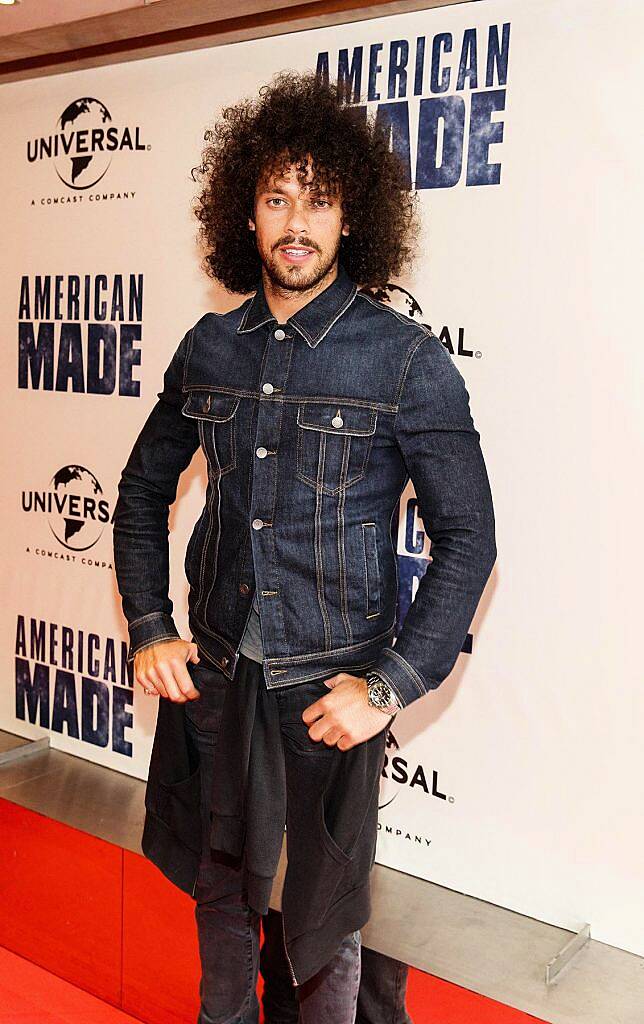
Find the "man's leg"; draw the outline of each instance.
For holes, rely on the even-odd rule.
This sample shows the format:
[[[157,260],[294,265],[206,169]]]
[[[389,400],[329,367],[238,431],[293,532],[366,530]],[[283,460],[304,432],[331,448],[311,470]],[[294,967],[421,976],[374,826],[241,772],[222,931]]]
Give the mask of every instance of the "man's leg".
[[[302,717],[303,710],[328,691],[322,678],[271,692],[279,707],[288,796],[287,809],[287,865],[282,900],[287,946],[285,953],[288,960],[290,943],[300,956],[317,941],[316,957],[323,967],[297,987],[301,1024],[354,1024],[360,980],[361,943],[359,930],[345,934],[339,931],[341,920],[350,926],[352,911],[357,925],[362,923],[368,902],[368,885],[376,839],[378,784],[384,758],[384,734],[346,751],[312,740]]]
[[[352,933],[346,937],[333,960],[312,979],[297,989],[293,986],[290,971],[284,950],[282,914],[272,908],[262,920],[264,941],[262,945],[260,967],[264,982],[262,1001],[265,1024],[306,1024],[310,1021],[316,1024],[329,1020],[329,1003],[333,1005],[334,1020],[354,1020],[356,1001],[356,993],[360,975],[360,932]]]
[[[228,681],[218,670],[187,662],[194,684],[201,694],[200,699],[186,704],[186,727],[199,752],[201,777],[201,811],[204,837],[201,861],[195,894],[195,917],[197,925],[202,975],[199,988],[201,1004],[197,1024],[259,1024],[259,1004],[256,993],[259,952],[259,915],[248,906],[238,884],[241,877],[240,863],[224,854],[210,850],[210,804],[212,784],[212,760]],[[230,876],[229,892],[216,900],[209,898],[208,879],[221,878],[222,871]]]
[[[262,927],[264,938],[260,953],[260,969],[263,979],[262,1002],[265,1024],[298,1024],[299,1010],[296,990],[292,983],[291,975],[284,948],[282,914],[278,911],[270,907],[268,913],[262,919]]]
[[[199,987],[201,1004],[197,1024],[259,1024],[259,1004],[256,993],[259,938],[259,916],[249,908],[241,894],[214,901],[198,900],[195,908],[198,931],[202,975]]]
[[[298,1024],[355,1024],[358,993],[360,983],[361,961],[361,935],[359,929],[344,938],[337,952],[325,967],[305,983],[298,987],[299,1013]]]
[[[361,973],[355,1024],[413,1024],[405,1005],[408,974],[408,965],[363,946],[361,950]],[[262,945],[260,967],[264,982],[262,1000],[265,1020],[265,1024],[298,1024],[299,1012],[296,990],[292,985],[284,949],[282,920],[279,911],[271,909],[263,921],[264,941]]]
[[[409,969],[407,964],[373,950],[362,947],[362,973],[355,1024],[413,1024],[412,1019],[407,1012],[405,1004],[408,974]]]

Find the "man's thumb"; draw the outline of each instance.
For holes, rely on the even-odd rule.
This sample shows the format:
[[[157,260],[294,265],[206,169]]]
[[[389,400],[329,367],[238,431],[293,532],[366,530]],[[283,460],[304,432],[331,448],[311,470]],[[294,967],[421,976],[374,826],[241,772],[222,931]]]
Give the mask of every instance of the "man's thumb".
[[[191,644],[190,649],[189,660],[195,663],[199,662],[200,660],[198,652],[198,646],[195,644]]]

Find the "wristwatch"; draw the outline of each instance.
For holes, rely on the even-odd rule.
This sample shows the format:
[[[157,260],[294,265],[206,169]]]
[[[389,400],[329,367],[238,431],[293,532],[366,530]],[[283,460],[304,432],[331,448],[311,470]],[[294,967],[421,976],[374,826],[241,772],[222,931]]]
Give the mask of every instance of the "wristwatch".
[[[370,706],[376,707],[385,713],[392,715],[396,713],[400,709],[400,705],[396,696],[390,685],[375,672],[367,672],[365,676],[367,682],[368,694],[368,702]]]

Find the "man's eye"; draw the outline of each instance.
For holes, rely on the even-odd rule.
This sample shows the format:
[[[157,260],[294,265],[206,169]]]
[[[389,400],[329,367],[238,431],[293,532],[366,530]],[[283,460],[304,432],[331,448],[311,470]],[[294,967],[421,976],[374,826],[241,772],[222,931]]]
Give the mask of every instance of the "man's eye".
[[[330,202],[326,200],[319,199],[312,201],[313,205],[317,205],[321,204],[323,206],[331,206]],[[277,197],[271,197],[267,202],[268,204],[277,203],[284,203],[285,201],[284,199]]]

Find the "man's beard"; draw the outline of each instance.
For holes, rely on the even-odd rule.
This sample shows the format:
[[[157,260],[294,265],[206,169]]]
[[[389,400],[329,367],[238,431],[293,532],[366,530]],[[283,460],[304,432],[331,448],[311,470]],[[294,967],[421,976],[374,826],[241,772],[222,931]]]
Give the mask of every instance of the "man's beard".
[[[279,257],[272,254],[269,262],[264,262],[264,267],[268,276],[274,287],[281,288],[287,291],[293,291],[300,292],[312,289],[327,275],[334,262],[339,251],[341,240],[339,240],[334,252],[325,258],[320,255],[319,250],[315,250],[313,258],[316,262],[309,268],[305,269],[296,265],[288,267],[279,263]]]

